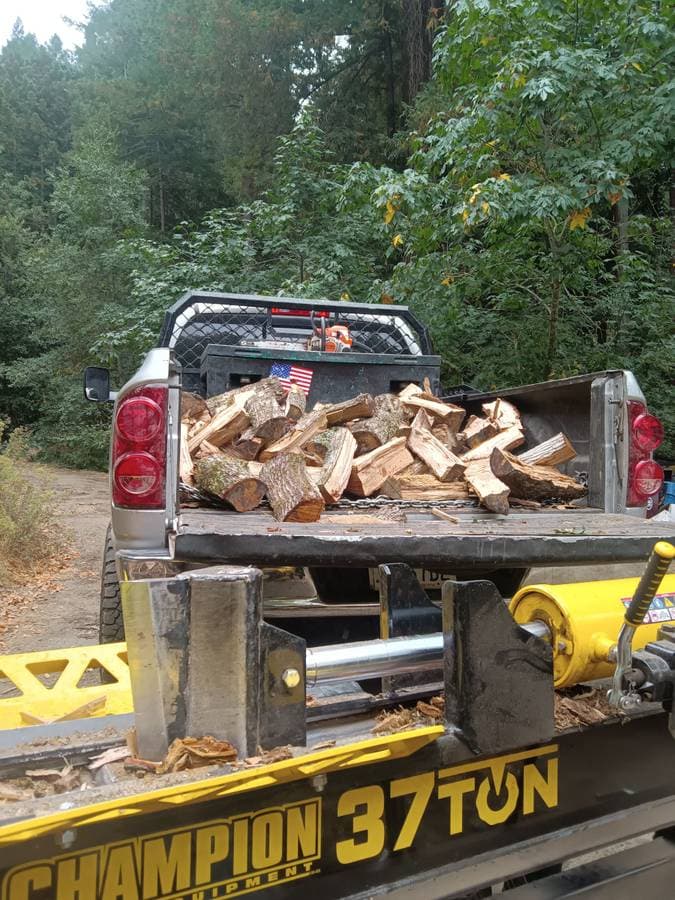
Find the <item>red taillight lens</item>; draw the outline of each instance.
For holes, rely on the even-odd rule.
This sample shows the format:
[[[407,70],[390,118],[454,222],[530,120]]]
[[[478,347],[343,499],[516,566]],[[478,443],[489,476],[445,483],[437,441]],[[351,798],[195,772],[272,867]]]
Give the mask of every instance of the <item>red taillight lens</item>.
[[[154,492],[159,484],[162,473],[158,461],[147,452],[130,452],[123,455],[118,461],[114,469],[114,478],[116,483],[121,491],[133,498],[144,497]]]
[[[662,468],[657,463],[652,460],[643,460],[636,464],[633,475],[633,487],[638,495],[645,499],[658,493],[664,480],[664,474]]]
[[[164,423],[164,414],[162,408],[153,398],[146,396],[133,396],[122,401],[118,410],[116,418],[116,428],[120,436],[127,441],[140,444],[144,444],[154,439],[160,431]]]
[[[658,493],[663,483],[664,475],[660,466],[651,459],[651,453],[661,444],[664,434],[663,427],[659,419],[648,413],[642,403],[632,401],[628,404],[629,426],[629,456],[627,502],[628,507],[644,506],[650,498]]]
[[[632,424],[634,439],[638,448],[646,452],[651,452],[657,449],[663,441],[664,433],[663,425],[658,418],[648,413],[642,413],[637,415]]]
[[[122,399],[116,410],[114,426],[112,465],[112,498],[115,506],[152,509],[163,508],[165,501],[166,459],[166,430],[168,390],[164,387],[143,387],[131,392]]]

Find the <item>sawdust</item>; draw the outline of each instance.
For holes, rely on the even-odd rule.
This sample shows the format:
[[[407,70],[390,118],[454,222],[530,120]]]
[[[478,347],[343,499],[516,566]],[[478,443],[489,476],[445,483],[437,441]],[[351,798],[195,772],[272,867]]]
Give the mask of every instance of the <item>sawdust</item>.
[[[555,692],[554,718],[556,731],[599,724],[609,718],[614,718],[618,715],[617,711],[609,707],[604,689],[584,689],[580,693],[578,688],[573,688],[568,691],[563,690]]]
[[[386,710],[379,714],[375,724],[371,730],[375,734],[391,734],[414,727],[427,726],[431,724],[436,724],[443,719],[445,704],[443,696],[431,697],[428,702],[418,701],[415,707],[399,707],[392,710]]]

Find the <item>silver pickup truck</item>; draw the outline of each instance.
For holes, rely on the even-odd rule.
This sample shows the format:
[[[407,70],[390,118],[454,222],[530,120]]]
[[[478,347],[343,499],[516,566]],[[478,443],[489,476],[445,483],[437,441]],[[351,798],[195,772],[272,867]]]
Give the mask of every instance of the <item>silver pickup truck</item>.
[[[400,561],[412,566],[431,595],[445,578],[493,580],[504,596],[511,596],[532,566],[600,564],[644,560],[657,538],[674,539],[673,524],[650,522],[646,516],[664,478],[651,453],[659,443],[660,423],[646,411],[646,401],[631,371],[606,371],[483,394],[466,387],[440,388],[441,359],[433,354],[428,331],[406,307],[296,300],[190,291],[167,312],[157,347],[149,351],[137,373],[115,394],[111,393],[107,370],[91,367],[85,375],[85,392],[88,400],[115,401],[110,464],[111,525],[106,544],[101,595],[101,643],[124,639],[118,579],[164,576],[220,562],[255,565],[265,572],[265,615],[312,642],[368,639],[378,635],[377,566]],[[473,411],[497,395],[513,401],[520,410],[528,447],[563,431],[573,443],[578,455],[562,469],[588,486],[587,503],[579,508],[514,509],[508,517],[487,512],[471,501],[453,501],[455,523],[432,516],[428,504],[375,499],[341,502],[327,523],[277,523],[265,508],[244,514],[207,506],[183,490],[179,482],[180,390],[185,389],[208,396],[267,377],[275,364],[299,364],[314,371],[308,403],[344,400],[359,392],[382,393],[428,378],[435,391]],[[347,324],[354,342],[348,352],[334,353],[303,349],[321,321]],[[356,511],[380,509],[394,503],[404,515],[358,529],[338,520]]]

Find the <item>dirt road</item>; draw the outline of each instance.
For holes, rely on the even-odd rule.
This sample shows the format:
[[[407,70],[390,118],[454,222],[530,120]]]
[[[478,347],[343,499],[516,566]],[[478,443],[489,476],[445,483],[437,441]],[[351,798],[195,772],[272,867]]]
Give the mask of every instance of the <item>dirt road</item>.
[[[66,565],[60,571],[43,573],[24,584],[8,590],[0,614],[6,627],[0,634],[0,652],[9,653],[36,650],[61,648],[97,642],[101,559],[105,533],[109,520],[107,476],[103,473],[70,470],[53,467],[41,466],[35,469],[34,476],[52,490],[59,519],[63,525],[68,547]]]
[[[109,520],[107,476],[103,473],[72,470],[42,466],[35,468],[34,476],[45,482],[54,493],[56,504],[70,548],[65,567],[53,573],[47,572],[8,592],[9,602],[0,605],[0,653],[13,653],[35,650],[62,648],[97,642],[101,559],[105,533]],[[527,581],[562,582],[600,578],[626,577],[639,574],[642,567],[633,565],[533,570]]]

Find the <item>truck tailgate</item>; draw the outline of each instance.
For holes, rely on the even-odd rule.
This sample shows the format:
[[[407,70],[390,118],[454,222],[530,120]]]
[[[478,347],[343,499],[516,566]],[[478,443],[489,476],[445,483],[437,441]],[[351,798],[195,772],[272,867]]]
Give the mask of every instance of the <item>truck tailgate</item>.
[[[675,524],[646,521],[629,516],[582,509],[569,511],[518,511],[502,518],[480,510],[447,509],[458,520],[457,524],[437,518],[427,509],[406,510],[403,520],[351,524],[349,511],[331,515],[331,522],[280,523],[266,509],[248,513],[231,513],[220,510],[184,510],[174,549],[177,560],[208,561],[265,566],[287,565],[372,567],[387,562],[403,562],[419,567],[477,566],[487,568],[626,562],[644,560],[657,540],[675,540]]]

